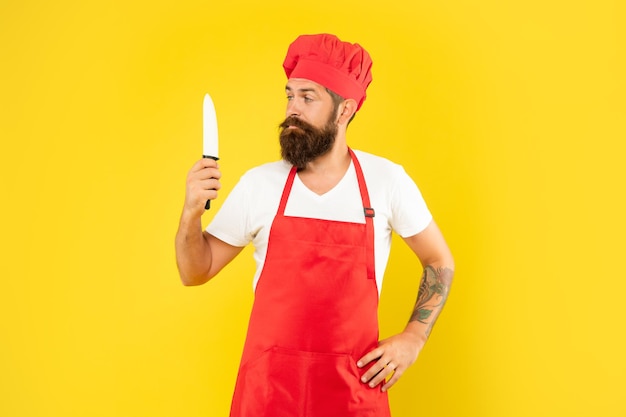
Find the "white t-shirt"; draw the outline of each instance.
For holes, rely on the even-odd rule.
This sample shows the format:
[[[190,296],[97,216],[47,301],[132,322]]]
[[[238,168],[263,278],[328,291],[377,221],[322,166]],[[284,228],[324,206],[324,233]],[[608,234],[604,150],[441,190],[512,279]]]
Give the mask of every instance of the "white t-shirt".
[[[278,208],[282,193],[291,165],[282,160],[254,168],[245,173],[226,199],[220,209],[206,229],[212,235],[233,246],[243,247],[252,242],[255,248],[254,257],[257,267],[253,283],[255,289],[262,270],[267,248],[270,229]],[[410,237],[424,230],[431,221],[432,217],[418,188],[401,166],[381,157],[354,150],[362,168],[372,207],[375,211],[374,223],[375,245],[375,270],[378,289],[382,289],[382,280],[390,252],[392,230],[402,237]],[[285,209],[285,216],[293,216],[360,223],[366,223],[354,165],[351,163],[345,175],[335,187],[323,195],[318,195],[306,187],[297,174]]]

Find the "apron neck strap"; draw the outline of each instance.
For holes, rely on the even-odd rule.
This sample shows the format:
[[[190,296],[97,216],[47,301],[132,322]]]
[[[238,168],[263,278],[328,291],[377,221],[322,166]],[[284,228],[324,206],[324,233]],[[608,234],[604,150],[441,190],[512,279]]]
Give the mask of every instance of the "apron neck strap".
[[[374,239],[374,232],[373,219],[375,215],[375,211],[371,206],[368,191],[361,166],[355,154],[351,148],[348,148],[354,164],[362,200],[366,224],[366,242],[367,272],[369,279],[375,279],[375,262]]]
[[[369,218],[373,218],[375,214],[374,210],[371,206],[368,192],[362,169],[358,160],[355,154],[351,148],[348,148],[354,165],[359,187],[366,220]]]
[[[281,198],[280,203],[277,214],[279,216],[283,216],[285,210],[286,204],[290,194],[293,184],[297,171],[297,167],[293,166],[290,171],[286,182],[283,191]]]
[[[353,165],[354,165],[356,174],[365,215],[366,219],[374,217],[374,210],[370,205],[369,195],[368,192],[361,166],[354,152],[351,148],[348,148]],[[277,213],[279,215],[284,215],[285,208],[297,173],[297,167],[293,166],[290,171],[284,187]]]

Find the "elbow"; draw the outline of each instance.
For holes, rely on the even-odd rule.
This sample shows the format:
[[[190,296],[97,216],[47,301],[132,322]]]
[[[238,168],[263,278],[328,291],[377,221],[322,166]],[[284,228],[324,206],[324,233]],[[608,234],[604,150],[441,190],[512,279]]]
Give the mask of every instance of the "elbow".
[[[445,254],[441,254],[428,258],[421,259],[421,262],[424,267],[429,266],[435,269],[445,269],[450,271],[453,273],[455,269],[455,264],[454,259],[448,250]]]
[[[446,247],[439,255],[438,259],[433,262],[437,263],[440,267],[450,270],[453,275],[455,268],[455,263],[454,258],[449,248]]]
[[[453,257],[450,255],[448,260],[447,260],[445,264],[446,268],[450,269],[453,273],[455,269],[455,263]]]
[[[443,266],[448,272],[448,275],[449,283],[451,286],[454,277],[455,267],[454,259],[453,259],[451,255],[450,255],[448,259],[447,258]]]
[[[430,262],[425,263],[424,266],[425,269],[429,269],[438,276],[441,281],[445,286],[449,288],[452,284],[455,272],[455,264],[452,256],[444,256]]]
[[[208,273],[191,273],[180,268],[179,269],[179,274],[182,285],[187,287],[194,286],[198,286],[203,284],[209,281],[211,277],[210,277]]]
[[[188,287],[201,285],[198,281],[189,277],[183,276],[181,275],[180,279],[183,286]]]
[[[195,277],[185,276],[181,274],[181,277],[180,275],[182,285],[188,287],[201,285],[209,281],[210,280],[206,277]]]

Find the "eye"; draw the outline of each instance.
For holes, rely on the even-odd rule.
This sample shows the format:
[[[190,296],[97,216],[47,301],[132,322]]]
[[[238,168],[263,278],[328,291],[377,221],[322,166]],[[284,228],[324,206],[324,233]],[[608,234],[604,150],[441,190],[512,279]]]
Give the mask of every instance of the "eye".
[[[289,101],[293,100],[293,96],[291,95],[287,95],[286,97],[288,101]]]
[[[305,96],[304,99],[305,102],[312,102],[313,100],[313,98],[309,96]]]

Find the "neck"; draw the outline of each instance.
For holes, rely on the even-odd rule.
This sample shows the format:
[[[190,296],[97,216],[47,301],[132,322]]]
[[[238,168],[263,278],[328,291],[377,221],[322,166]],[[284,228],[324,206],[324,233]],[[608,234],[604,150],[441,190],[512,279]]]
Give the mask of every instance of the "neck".
[[[299,179],[312,191],[320,195],[324,194],[334,187],[344,176],[350,165],[351,159],[345,139],[337,138],[331,150],[326,154],[308,163],[306,167],[298,172]]]
[[[345,138],[337,137],[330,151],[308,163],[304,169],[299,172],[316,175],[332,175],[338,172],[343,176],[349,165],[351,160]]]

